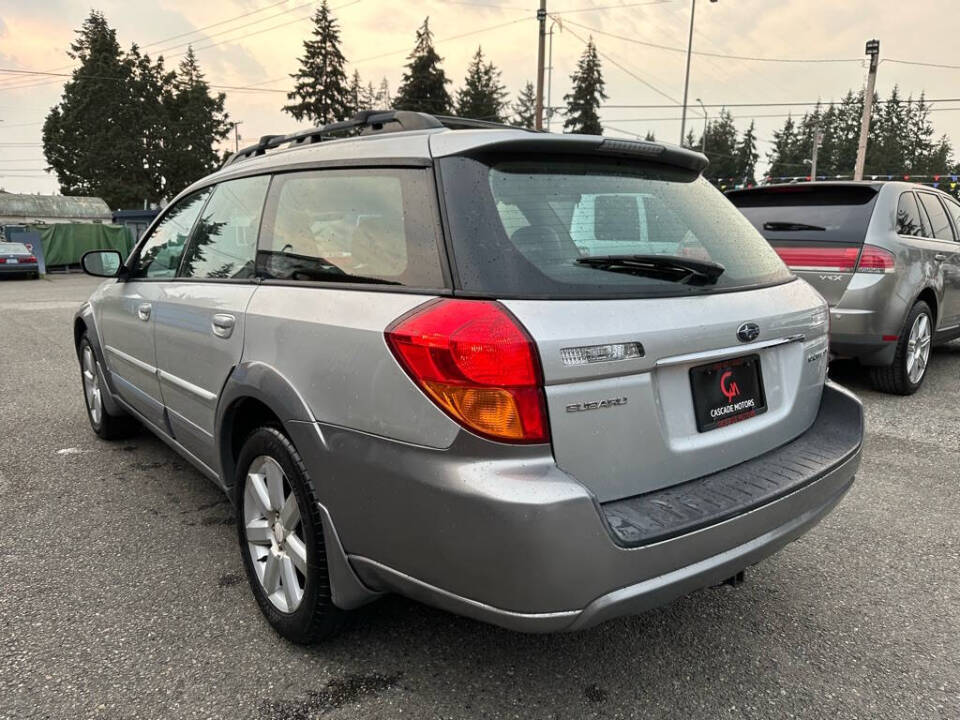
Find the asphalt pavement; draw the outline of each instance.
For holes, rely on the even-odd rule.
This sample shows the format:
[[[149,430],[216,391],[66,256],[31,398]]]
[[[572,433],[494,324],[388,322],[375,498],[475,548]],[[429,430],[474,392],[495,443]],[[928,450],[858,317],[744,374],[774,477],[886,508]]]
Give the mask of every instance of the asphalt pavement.
[[[909,399],[880,395],[868,389],[855,365],[834,367],[834,375],[861,395],[866,405],[868,435],[858,480],[844,502],[812,532],[747,573],[746,584],[699,592],[664,608],[572,635],[519,635],[392,597],[361,610],[352,629],[327,644],[303,649],[279,639],[265,623],[245,582],[230,508],[218,489],[148,433],[114,445],[96,439],[86,420],[71,330],[73,311],[97,284],[91,277],[72,275],[37,281],[0,280],[0,718],[581,718],[887,718],[960,719],[960,343],[936,350],[923,390]]]

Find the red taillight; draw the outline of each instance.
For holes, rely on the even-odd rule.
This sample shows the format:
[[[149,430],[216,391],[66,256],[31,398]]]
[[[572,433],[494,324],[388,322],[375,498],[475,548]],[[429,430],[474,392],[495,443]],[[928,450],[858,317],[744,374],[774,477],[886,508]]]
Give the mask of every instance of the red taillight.
[[[791,247],[782,246],[774,248],[783,261],[792,269],[843,272],[852,272],[856,266],[857,259],[860,249],[856,247],[843,247],[839,248],[821,247]]]
[[[862,250],[857,268],[857,272],[871,273],[890,273],[894,272],[895,266],[895,256],[890,252],[880,247],[865,244]]]
[[[31,255],[21,259],[21,262],[28,263],[37,263],[37,259],[36,257]]]
[[[0,258],[0,264],[5,264],[6,262],[6,258]]]
[[[398,319],[385,332],[387,343],[404,369],[434,402],[458,422],[475,433],[500,441],[518,443],[539,443],[548,441],[547,419],[539,360],[534,344],[524,329],[506,309],[497,302],[453,299],[441,299],[429,303]]]

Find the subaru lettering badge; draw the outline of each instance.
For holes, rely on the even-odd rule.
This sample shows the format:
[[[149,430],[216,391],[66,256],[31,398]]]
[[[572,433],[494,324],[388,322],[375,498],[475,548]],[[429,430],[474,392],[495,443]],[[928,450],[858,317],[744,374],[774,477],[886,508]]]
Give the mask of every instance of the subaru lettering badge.
[[[759,337],[760,331],[758,324],[751,322],[747,322],[740,325],[737,331],[737,336],[740,341],[745,343],[754,341]]]

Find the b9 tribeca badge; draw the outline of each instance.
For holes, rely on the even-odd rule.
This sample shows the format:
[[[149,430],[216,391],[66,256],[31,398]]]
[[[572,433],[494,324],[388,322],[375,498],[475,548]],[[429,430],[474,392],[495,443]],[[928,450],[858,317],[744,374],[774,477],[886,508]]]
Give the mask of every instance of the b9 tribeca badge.
[[[566,412],[570,413],[608,408],[627,404],[628,400],[627,397],[619,397],[617,398],[612,398],[599,401],[575,403],[566,406]]]

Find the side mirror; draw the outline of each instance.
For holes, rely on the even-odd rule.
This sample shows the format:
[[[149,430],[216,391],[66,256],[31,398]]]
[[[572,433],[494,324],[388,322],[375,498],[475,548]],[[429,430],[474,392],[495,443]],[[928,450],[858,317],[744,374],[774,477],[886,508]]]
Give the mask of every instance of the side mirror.
[[[89,275],[100,277],[117,277],[123,264],[122,256],[117,250],[96,250],[86,252],[81,259],[81,268]]]

